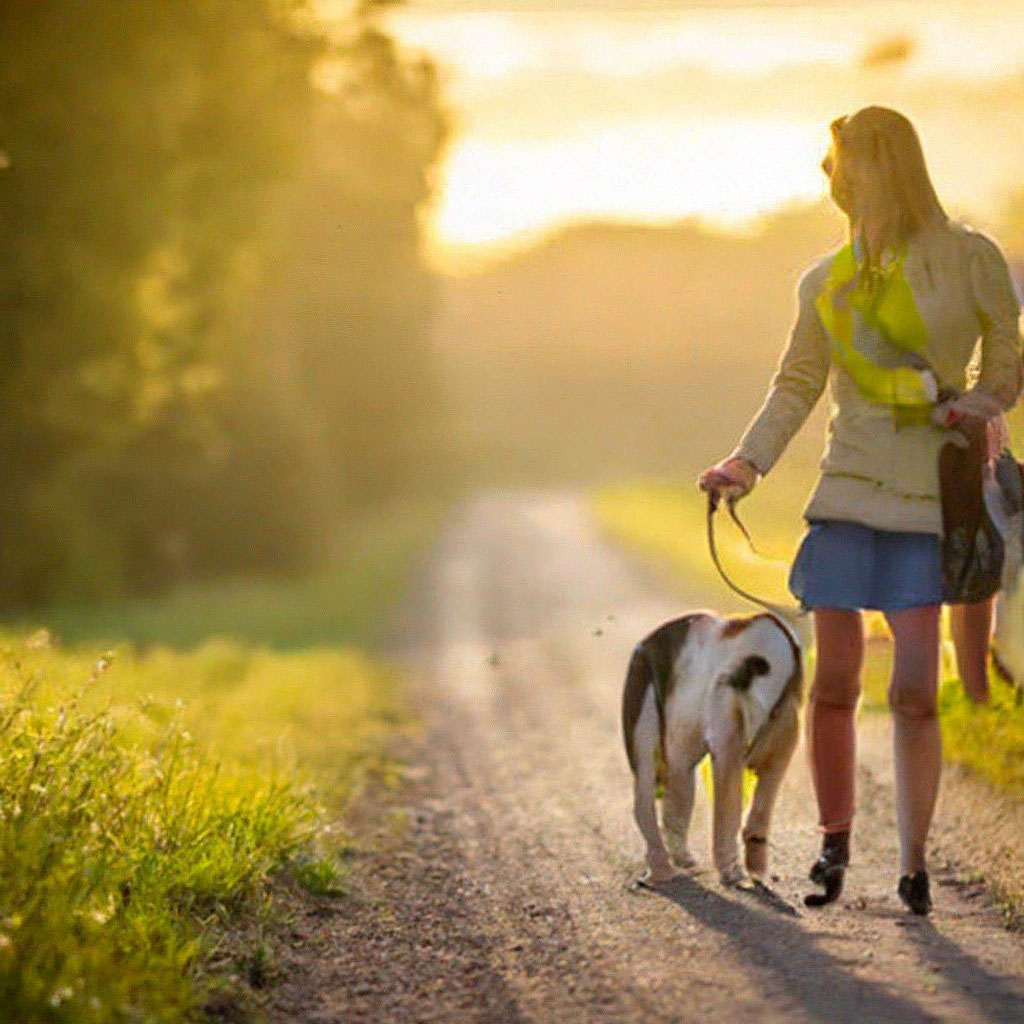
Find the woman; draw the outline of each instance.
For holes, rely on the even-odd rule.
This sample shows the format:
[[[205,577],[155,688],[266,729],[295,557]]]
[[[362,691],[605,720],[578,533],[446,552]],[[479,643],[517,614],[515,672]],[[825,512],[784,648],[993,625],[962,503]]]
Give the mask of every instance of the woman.
[[[807,716],[807,745],[823,836],[822,851],[810,875],[826,892],[806,897],[810,906],[837,899],[848,862],[854,809],[855,717],[864,647],[861,611],[875,608],[885,614],[896,644],[888,702],[892,711],[900,858],[898,894],[914,913],[925,914],[931,906],[925,851],[940,775],[940,736],[937,712],[940,614],[944,596],[940,542],[942,527],[937,461],[951,425],[965,415],[997,418],[1017,400],[1021,387],[1019,308],[1004,258],[989,238],[948,220],[932,187],[917,134],[906,117],[886,108],[868,107],[832,123],[832,144],[821,166],[830,179],[830,196],[849,221],[849,243],[812,266],[798,282],[799,309],[790,339],[764,403],[731,455],[701,475],[701,488],[743,495],[773,466],[829,382],[832,412],[821,478],[804,512],[809,526],[790,573],[790,589],[813,614],[818,657]],[[977,677],[977,636],[989,628],[988,603],[956,611],[957,640]],[[968,370],[980,336],[980,360]]]

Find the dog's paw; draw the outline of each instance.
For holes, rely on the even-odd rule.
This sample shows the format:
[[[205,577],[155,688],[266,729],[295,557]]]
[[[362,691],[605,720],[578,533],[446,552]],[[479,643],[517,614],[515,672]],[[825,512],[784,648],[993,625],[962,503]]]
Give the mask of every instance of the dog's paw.
[[[660,864],[649,866],[647,872],[638,880],[638,884],[643,887],[650,888],[655,888],[669,881],[677,875],[677,872],[671,864]]]
[[[674,843],[670,840],[668,844],[673,860],[678,867],[684,870],[692,868],[698,863],[690,852],[685,842],[676,842]]]
[[[720,883],[726,887],[740,887],[749,884],[749,880],[746,873],[740,864],[734,863],[721,870],[719,874]]]
[[[649,871],[647,873],[636,880],[636,886],[642,889],[656,890],[676,877],[678,873],[674,872],[663,874],[654,874]]]

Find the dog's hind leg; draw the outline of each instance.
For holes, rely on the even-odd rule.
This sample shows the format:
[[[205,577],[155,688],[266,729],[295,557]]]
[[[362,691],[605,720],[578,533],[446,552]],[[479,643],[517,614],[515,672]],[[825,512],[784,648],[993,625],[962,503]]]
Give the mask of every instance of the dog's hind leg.
[[[656,805],[657,766],[656,756],[660,748],[660,725],[653,687],[648,687],[632,738],[635,761],[634,790],[634,817],[647,845],[646,857],[649,871],[645,881],[653,885],[662,883],[673,877],[675,872],[669,852],[666,846],[659,826]]]
[[[761,879],[767,873],[768,855],[768,838],[770,833],[772,812],[786,771],[797,743],[798,731],[794,712],[792,728],[787,723],[776,744],[762,763],[751,765],[757,776],[757,781],[750,807],[743,830],[745,865],[749,875]]]
[[[689,850],[688,839],[694,805],[696,767],[687,759],[682,763],[668,762],[665,792],[662,804],[662,815],[669,848],[678,867],[692,867],[696,862]]]
[[[713,855],[715,865],[723,885],[734,885],[744,880],[744,872],[739,860],[738,839],[742,816],[742,781],[744,765],[743,737],[737,723],[708,738],[712,760],[713,782]]]

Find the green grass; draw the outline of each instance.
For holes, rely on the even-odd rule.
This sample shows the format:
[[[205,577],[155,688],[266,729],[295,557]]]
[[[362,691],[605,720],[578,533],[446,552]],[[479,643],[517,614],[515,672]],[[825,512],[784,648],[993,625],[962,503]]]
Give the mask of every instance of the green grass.
[[[337,823],[368,779],[395,780],[400,769],[388,755],[393,739],[415,725],[403,707],[398,672],[344,639],[370,643],[404,587],[411,562],[440,518],[432,510],[368,524],[349,535],[351,553],[318,579],[191,589],[150,603],[57,611],[0,633],[0,1022],[38,1022],[178,1021],[258,1018],[258,990],[274,979],[273,932],[280,922],[282,886],[330,897],[345,892],[344,856],[350,840]],[[74,644],[57,642],[42,623]],[[194,647],[192,639],[222,632]]]
[[[635,483],[606,488],[594,495],[594,508],[599,524],[608,534],[646,563],[668,568],[672,579],[691,598],[697,593],[729,610],[744,605],[720,580],[706,549],[704,497],[691,485]],[[999,789],[1024,800],[1024,711],[1013,689],[994,676],[989,680],[993,699],[989,707],[976,707],[968,700],[958,679],[950,642],[944,638],[940,699],[945,758],[964,766]],[[724,564],[739,584],[761,596],[790,605],[795,604],[785,585],[788,567],[803,531],[801,516],[804,476],[781,474],[754,492],[739,508],[764,557],[753,556],[741,535],[721,512],[717,531],[718,545]],[[862,708],[869,712],[885,710],[892,649],[882,616],[870,613],[865,617],[868,640],[864,667]]]
[[[1019,693],[998,679],[989,679],[993,697],[987,707],[974,707],[964,697],[956,680],[946,680],[940,693],[940,705],[943,728],[944,755],[951,761],[962,764],[996,788],[1024,800],[1024,709],[1021,705]]]
[[[66,643],[131,641],[140,645],[163,644],[186,649],[215,636],[228,637],[278,649],[299,649],[342,642],[365,644],[377,642],[395,597],[407,580],[411,565],[438,528],[445,507],[439,502],[394,507],[348,527],[340,538],[334,558],[319,572],[292,579],[232,579],[182,587],[156,598],[51,607],[43,613],[8,621],[8,626],[25,632],[44,624]]]
[[[367,773],[387,765],[383,742],[403,721],[392,675],[361,655],[339,651],[281,654],[211,644],[189,655],[159,650],[137,657],[127,647],[108,653],[26,649],[23,641],[7,639],[0,655],[0,1021],[180,1020],[202,1005],[212,979],[209,968],[230,942],[232,930],[260,918],[274,879],[288,875],[319,892],[338,890],[337,845],[324,842],[322,798],[337,806],[351,797]]]

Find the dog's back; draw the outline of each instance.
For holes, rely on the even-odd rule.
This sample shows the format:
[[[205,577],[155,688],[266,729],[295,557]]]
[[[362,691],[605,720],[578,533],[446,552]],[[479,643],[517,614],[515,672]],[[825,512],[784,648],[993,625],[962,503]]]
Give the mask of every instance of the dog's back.
[[[748,748],[787,693],[799,699],[801,676],[801,653],[789,630],[769,613],[729,620],[702,610],[665,623],[642,640],[633,651],[627,671],[622,702],[623,736],[631,769],[636,773],[639,740],[647,750],[653,740],[656,748],[664,744],[666,728],[699,726],[703,732],[710,725],[708,695],[720,682],[728,685],[742,719]],[[638,737],[637,732],[647,701],[652,706],[656,719],[656,734]]]

